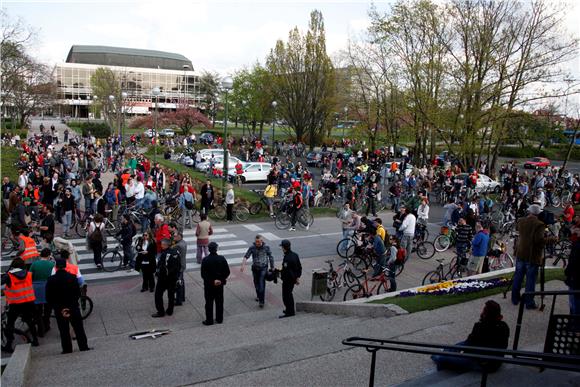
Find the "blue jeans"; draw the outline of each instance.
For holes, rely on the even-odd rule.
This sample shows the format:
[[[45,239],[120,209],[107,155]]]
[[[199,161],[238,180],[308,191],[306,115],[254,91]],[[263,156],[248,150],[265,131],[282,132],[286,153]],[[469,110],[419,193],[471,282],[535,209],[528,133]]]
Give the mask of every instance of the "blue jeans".
[[[135,202],[135,209],[139,209],[143,207],[144,202],[144,198],[139,198],[141,199],[136,199]]]
[[[437,370],[446,369],[450,369],[458,371],[481,371],[482,367],[478,361],[474,359],[443,355],[432,355],[431,358],[437,365]],[[456,345],[461,346],[467,345],[465,341],[464,341],[456,344]],[[455,350],[445,350],[448,352],[458,352]]]
[[[72,224],[72,216],[73,214],[71,209],[70,211],[66,211],[64,214],[63,230],[65,235],[68,235],[68,233]]]
[[[260,267],[252,266],[253,279],[256,291],[257,296],[260,304],[264,304],[265,298],[265,290],[266,282],[265,278],[267,273],[268,266]]]
[[[573,315],[580,315],[580,295],[578,294],[570,294],[569,297],[570,314]],[[580,290],[580,289],[575,289],[569,286],[569,290],[572,291],[576,290]]]
[[[343,239],[351,237],[354,233],[354,230],[344,229],[343,228],[342,233]],[[349,246],[349,242],[345,241],[343,242],[342,242],[340,247],[339,247],[341,251],[346,252]]]
[[[520,291],[524,276],[526,279],[525,292],[535,292],[535,286],[539,265],[517,259],[516,262],[516,268],[513,279],[511,300],[514,305],[518,305],[521,299]],[[528,307],[533,307],[535,304],[533,296],[525,296],[523,300],[527,308]]]

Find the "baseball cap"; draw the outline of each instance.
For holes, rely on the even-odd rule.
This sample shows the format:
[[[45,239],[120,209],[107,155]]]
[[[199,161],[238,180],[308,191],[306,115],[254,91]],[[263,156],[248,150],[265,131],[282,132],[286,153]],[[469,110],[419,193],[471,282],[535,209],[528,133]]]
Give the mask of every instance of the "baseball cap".
[[[289,248],[291,247],[291,243],[290,241],[285,239],[281,241],[280,246],[285,248]]]
[[[218,248],[218,244],[215,242],[210,242],[208,246],[208,250],[211,252],[216,252]]]
[[[527,210],[529,214],[537,215],[541,213],[542,211],[541,207],[537,204],[533,204],[529,206]]]
[[[55,261],[55,264],[56,268],[65,268],[66,266],[67,261],[65,259],[61,258],[57,258]]]

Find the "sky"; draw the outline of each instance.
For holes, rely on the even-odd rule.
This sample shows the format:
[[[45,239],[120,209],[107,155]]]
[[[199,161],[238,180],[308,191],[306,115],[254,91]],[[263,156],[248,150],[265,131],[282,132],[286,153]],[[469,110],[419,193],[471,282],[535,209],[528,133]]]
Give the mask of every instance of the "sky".
[[[278,39],[286,40],[291,29],[297,26],[303,31],[307,29],[310,13],[314,8],[322,11],[325,23],[328,53],[333,57],[340,50],[345,48],[349,37],[361,34],[369,25],[368,12],[371,6],[371,0],[145,0],[0,0],[0,5],[12,19],[20,18],[37,31],[37,41],[30,52],[42,62],[53,64],[64,61],[72,45],[100,45],[148,49],[179,53],[190,59],[196,72],[206,70],[224,75],[232,73],[245,66],[251,66],[257,61],[264,62],[267,55]],[[580,0],[552,0],[566,3],[565,29],[580,38]],[[576,78],[580,80],[580,56],[566,65]],[[394,0],[374,0],[378,10],[386,10]],[[433,0],[441,3],[446,0]]]

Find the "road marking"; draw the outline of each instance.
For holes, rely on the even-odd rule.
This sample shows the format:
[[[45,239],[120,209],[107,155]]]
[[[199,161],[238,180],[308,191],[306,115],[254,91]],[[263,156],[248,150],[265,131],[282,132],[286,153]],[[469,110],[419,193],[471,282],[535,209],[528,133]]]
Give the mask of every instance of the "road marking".
[[[87,239],[83,238],[76,238],[74,239],[66,239],[74,245],[85,244]],[[191,236],[195,237],[195,234],[196,230],[194,229],[187,229],[183,231],[184,240],[186,236]],[[226,233],[229,231],[225,228],[212,228],[214,234],[219,234]],[[114,238],[110,236],[107,236],[107,240],[110,241],[114,241]],[[229,234],[232,235],[234,234]]]
[[[301,236],[287,237],[286,239],[290,240],[308,238],[312,238],[324,236],[329,236],[342,235],[342,233],[340,232],[335,232],[337,233],[332,233],[318,234]]]
[[[254,224],[247,224],[249,225],[244,225],[242,226],[251,231],[262,231],[264,230],[260,227]]]
[[[264,237],[264,238],[270,241],[276,241],[282,239],[280,238],[274,234],[269,232],[268,232],[260,234]]]

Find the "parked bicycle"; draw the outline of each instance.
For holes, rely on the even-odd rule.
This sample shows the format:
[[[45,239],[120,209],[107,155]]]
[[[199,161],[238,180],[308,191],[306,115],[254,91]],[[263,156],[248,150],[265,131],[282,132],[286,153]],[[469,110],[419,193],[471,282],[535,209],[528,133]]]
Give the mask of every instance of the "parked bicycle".
[[[392,273],[391,268],[385,267],[378,276],[373,277],[369,279],[368,274],[369,269],[365,269],[363,272],[365,276],[364,281],[350,286],[346,291],[343,299],[344,301],[370,297],[374,293],[379,294],[389,292],[391,288],[391,282],[389,278]]]
[[[447,250],[447,249],[455,244],[456,236],[455,226],[443,226],[441,228],[441,232],[435,239],[433,243],[434,247],[437,252],[442,252]]]
[[[113,248],[109,249],[109,248],[103,253],[102,258],[102,267],[104,271],[109,272],[114,272],[120,269],[122,265],[123,261],[123,248],[120,237],[115,236],[116,244]]]
[[[457,278],[461,278],[466,269],[462,261],[461,257],[457,256],[448,264],[449,269],[445,273],[445,266],[443,263],[444,259],[436,259],[438,265],[436,269],[427,273],[423,279],[422,284],[425,285],[437,283]]]
[[[240,203],[236,203],[233,207],[233,217],[239,221],[244,222],[248,220],[250,213],[248,209],[244,204]],[[227,212],[227,206],[225,202],[213,208],[211,214],[210,212],[210,217],[216,218],[222,220],[226,218]]]
[[[329,266],[327,281],[327,290],[325,294],[320,296],[320,300],[330,302],[334,298],[337,291],[338,290],[344,287],[349,287],[360,281],[357,279],[365,274],[359,271],[359,275],[355,274],[354,266],[350,260],[345,259],[342,263],[338,265],[336,271],[333,266],[334,260],[327,260],[325,261]]]

